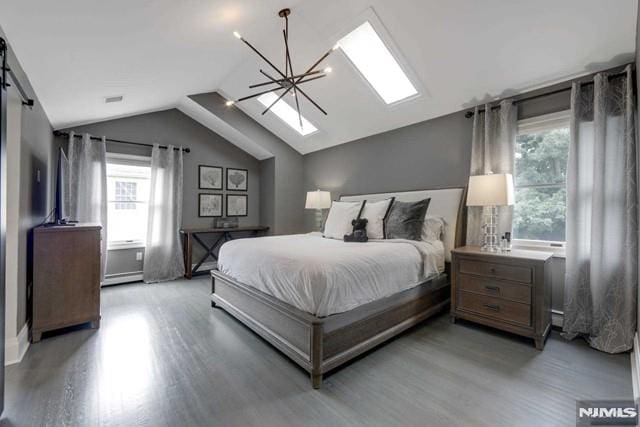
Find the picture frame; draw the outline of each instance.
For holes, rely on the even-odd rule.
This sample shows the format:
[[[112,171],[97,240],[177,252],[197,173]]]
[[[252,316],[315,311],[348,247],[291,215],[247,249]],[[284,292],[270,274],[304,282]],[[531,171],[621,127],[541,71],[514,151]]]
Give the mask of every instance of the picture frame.
[[[223,190],[223,167],[204,165],[199,165],[198,170],[198,188],[206,190]]]
[[[226,194],[226,209],[227,217],[244,217],[248,216],[248,195],[244,194]]]
[[[223,195],[221,194],[199,193],[198,202],[198,217],[223,217]]]
[[[248,178],[249,178],[247,169],[233,168],[226,168],[226,185],[227,191],[248,191]]]

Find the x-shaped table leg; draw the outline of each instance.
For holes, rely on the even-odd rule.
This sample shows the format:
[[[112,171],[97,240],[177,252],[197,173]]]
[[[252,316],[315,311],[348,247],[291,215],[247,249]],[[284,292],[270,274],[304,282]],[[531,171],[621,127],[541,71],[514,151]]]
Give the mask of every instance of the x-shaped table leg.
[[[215,261],[219,260],[214,252],[219,243],[220,243],[223,239],[226,243],[227,239],[225,235],[227,234],[226,232],[221,234],[221,235],[215,242],[212,246],[208,246],[195,234],[193,234],[193,239],[201,245],[206,251],[206,253],[192,269],[192,274],[197,272],[198,268],[211,256]]]

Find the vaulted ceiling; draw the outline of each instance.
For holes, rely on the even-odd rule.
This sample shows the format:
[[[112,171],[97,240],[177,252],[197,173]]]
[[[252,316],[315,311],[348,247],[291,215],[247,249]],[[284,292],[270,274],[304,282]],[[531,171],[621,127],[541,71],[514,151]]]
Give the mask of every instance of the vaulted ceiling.
[[[305,91],[330,113],[326,117],[305,100],[302,104],[303,113],[320,131],[303,138],[271,113],[261,115],[262,105],[254,99],[236,105],[303,154],[446,114],[504,94],[509,95],[631,61],[635,50],[636,0],[482,0],[305,0],[136,0],[101,0],[29,1],[0,0],[0,22],[55,128],[175,107],[183,104],[186,96],[216,90],[233,99],[252,93],[247,86],[263,79],[258,70],[266,65],[231,34],[235,29],[275,61],[283,62],[282,21],[276,14],[282,7],[290,7],[290,42],[294,69],[304,69],[371,13],[375,14],[417,82],[419,97],[388,108],[375,94],[339,49],[324,62],[334,68],[330,76],[307,85]],[[122,103],[105,104],[104,97],[125,95]]]

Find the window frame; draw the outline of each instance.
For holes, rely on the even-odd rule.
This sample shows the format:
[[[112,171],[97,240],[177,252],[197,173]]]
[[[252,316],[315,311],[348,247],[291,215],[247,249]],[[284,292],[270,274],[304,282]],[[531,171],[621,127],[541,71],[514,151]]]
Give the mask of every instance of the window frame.
[[[554,113],[546,114],[519,120],[517,123],[516,137],[522,134],[527,134],[546,131],[563,127],[570,127],[571,110],[564,110]],[[519,239],[513,238],[513,247],[519,249],[535,250],[551,252],[557,257],[564,257],[566,249],[566,241],[555,241],[528,239]],[[566,189],[566,181],[562,184],[535,184],[520,186],[516,186],[515,182],[516,172],[514,167],[514,190],[521,188],[534,188],[564,186]],[[516,148],[514,145],[514,155]]]
[[[126,154],[121,153],[107,152],[106,157],[106,163],[114,163],[124,165],[151,167],[151,156],[145,156]],[[135,249],[146,248],[146,242],[141,240],[133,240],[113,241],[107,241],[107,251],[116,250]],[[114,201],[109,201],[108,199],[107,204],[116,202]],[[129,203],[141,203],[136,201],[134,202],[126,202]],[[107,227],[109,227],[109,223],[107,223]]]
[[[377,14],[373,7],[369,7],[347,25],[343,26],[340,31],[336,32],[331,39],[334,40],[334,45],[339,45],[340,40],[368,21],[369,23],[400,68],[414,87],[417,93],[391,103],[387,103],[345,52],[340,48],[336,49],[335,53],[339,53],[354,71],[360,80],[368,87],[384,108],[392,110],[405,103],[417,100],[427,93],[423,84],[406,59]]]

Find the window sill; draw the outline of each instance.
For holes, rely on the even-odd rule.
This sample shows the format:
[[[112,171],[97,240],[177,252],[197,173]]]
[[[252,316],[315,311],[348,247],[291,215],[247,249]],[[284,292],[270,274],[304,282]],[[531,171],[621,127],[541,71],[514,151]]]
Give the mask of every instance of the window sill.
[[[135,242],[131,242],[113,243],[109,243],[107,249],[108,251],[117,250],[135,249],[144,248],[146,246],[144,242],[137,241]]]
[[[538,245],[522,243],[515,243],[514,241],[513,248],[516,249],[535,251],[548,252],[552,253],[554,258],[562,258],[562,259],[566,258],[566,251],[565,247],[555,247]]]

